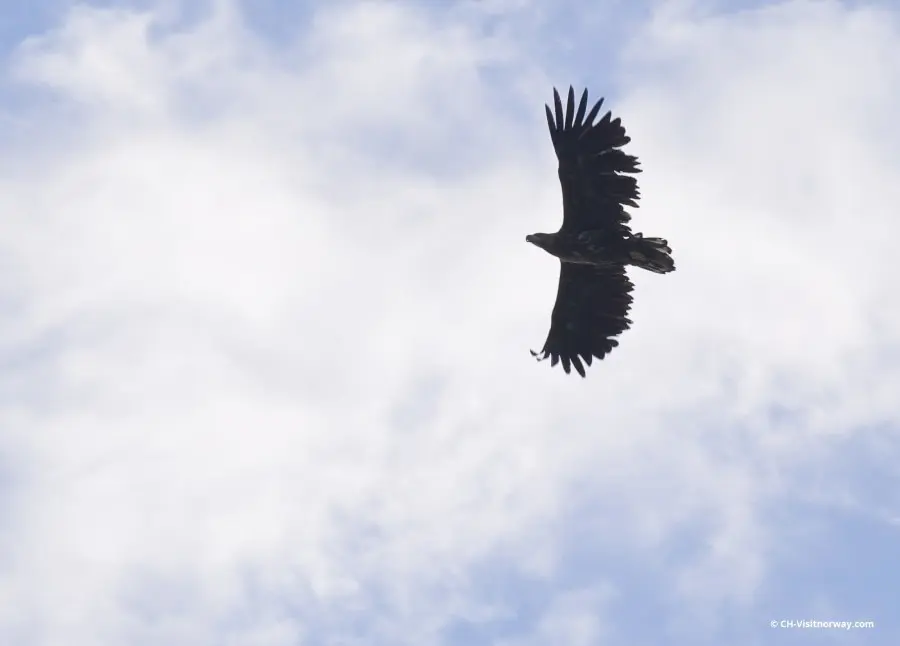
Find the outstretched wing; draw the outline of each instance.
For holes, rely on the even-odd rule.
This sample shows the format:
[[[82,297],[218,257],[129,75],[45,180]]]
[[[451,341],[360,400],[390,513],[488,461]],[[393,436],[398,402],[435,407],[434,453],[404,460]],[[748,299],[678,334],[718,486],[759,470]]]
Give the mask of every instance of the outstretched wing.
[[[625,273],[625,267],[620,265],[596,266],[561,262],[560,276],[556,300],[551,319],[551,326],[545,343],[540,353],[531,352],[535,356],[542,355],[542,359],[551,358],[551,367],[560,362],[568,375],[572,365],[583,378],[585,374],[584,362],[590,366],[594,358],[601,359],[617,345],[618,341],[613,338],[628,329],[631,323],[627,317],[632,301],[633,285]]]
[[[609,110],[595,125],[594,121],[603,103],[602,97],[586,116],[587,90],[583,92],[576,113],[574,99],[574,90],[570,85],[565,113],[558,92],[554,87],[554,111],[545,105],[547,119],[552,141],[559,163],[558,172],[563,196],[564,220],[560,231],[575,232],[594,229],[616,232],[624,236],[631,233],[627,223],[631,218],[623,206],[637,207],[639,192],[636,179],[623,173],[640,173],[638,159],[618,149],[630,141],[619,118],[612,119]]]

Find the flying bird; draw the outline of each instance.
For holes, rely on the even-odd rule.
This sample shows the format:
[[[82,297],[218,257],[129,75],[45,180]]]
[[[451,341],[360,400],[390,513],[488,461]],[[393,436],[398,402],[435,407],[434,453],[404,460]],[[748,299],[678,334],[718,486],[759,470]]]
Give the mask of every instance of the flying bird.
[[[632,322],[627,318],[632,301],[633,285],[625,272],[628,265],[662,274],[674,271],[675,266],[667,240],[631,232],[628,222],[632,219],[625,207],[638,207],[639,192],[636,179],[629,175],[641,172],[637,158],[623,152],[620,148],[630,141],[619,118],[612,119],[609,111],[595,123],[604,99],[600,99],[586,115],[588,94],[585,88],[576,111],[574,89],[569,86],[565,114],[559,94],[554,87],[554,109],[544,105],[551,137],[559,164],[558,173],[563,197],[563,224],[557,233],[533,233],[524,239],[560,259],[559,284],[548,335],[541,351],[530,353],[540,361],[550,358],[552,367],[561,362],[567,375],[573,366],[582,377],[594,358],[601,360],[619,343],[615,338],[629,328]]]

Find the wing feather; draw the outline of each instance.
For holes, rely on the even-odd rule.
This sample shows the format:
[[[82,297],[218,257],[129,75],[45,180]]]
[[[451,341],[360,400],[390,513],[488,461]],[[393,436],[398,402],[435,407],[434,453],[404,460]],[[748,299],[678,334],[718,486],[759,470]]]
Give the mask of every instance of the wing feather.
[[[564,122],[564,116],[563,112],[562,105],[558,92],[554,89],[554,97],[555,119],[555,123],[561,127]]]
[[[581,97],[579,104],[577,113],[574,120],[574,126],[579,128],[582,127],[586,109],[588,96],[586,88]]]
[[[563,195],[564,217],[561,231],[578,231],[604,229],[625,236],[631,233],[628,223],[632,217],[624,209],[625,205],[636,209],[639,192],[636,179],[628,175],[641,172],[637,158],[619,149],[630,141],[619,118],[612,119],[608,110],[600,120],[594,123],[603,103],[602,97],[585,116],[588,95],[585,89],[576,110],[573,87],[569,86],[565,111],[558,91],[554,88],[554,109],[544,106],[552,141],[559,163],[558,172]]]
[[[551,367],[561,362],[564,370],[568,375],[573,365],[580,376],[585,377],[585,370],[582,361],[590,367],[593,358],[602,359],[619,343],[615,338],[630,327],[631,323],[627,316],[631,307],[633,286],[622,265],[596,266],[566,263],[560,263],[561,267],[556,301],[552,312],[550,329],[541,352],[533,354],[551,359]]]

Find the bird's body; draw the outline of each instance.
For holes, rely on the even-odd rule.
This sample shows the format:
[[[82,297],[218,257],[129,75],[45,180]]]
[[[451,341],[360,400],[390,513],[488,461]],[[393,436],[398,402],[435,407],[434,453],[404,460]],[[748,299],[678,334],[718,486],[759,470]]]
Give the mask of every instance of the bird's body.
[[[602,359],[618,342],[613,338],[628,329],[631,323],[627,316],[632,300],[633,285],[625,273],[625,266],[632,265],[657,273],[668,273],[675,269],[667,241],[661,238],[645,238],[639,233],[632,233],[628,223],[632,217],[624,210],[625,206],[637,207],[639,192],[634,178],[622,173],[640,173],[637,159],[618,149],[630,140],[620,122],[608,112],[595,124],[595,119],[603,102],[602,97],[586,116],[587,90],[583,92],[576,114],[573,90],[570,86],[565,114],[558,92],[554,89],[554,111],[545,105],[551,137],[559,163],[559,175],[563,196],[564,220],[558,233],[535,233],[525,239],[560,259],[560,280],[548,337],[540,353],[532,352],[539,360],[551,358],[551,365],[561,362],[567,374],[573,365],[580,376],[585,377],[584,362],[590,367],[593,358]]]
[[[621,264],[627,261],[623,240],[601,230],[592,230],[579,233],[562,232],[555,234],[533,234],[525,239],[542,248],[549,253],[557,257],[563,262],[576,264],[597,265]]]

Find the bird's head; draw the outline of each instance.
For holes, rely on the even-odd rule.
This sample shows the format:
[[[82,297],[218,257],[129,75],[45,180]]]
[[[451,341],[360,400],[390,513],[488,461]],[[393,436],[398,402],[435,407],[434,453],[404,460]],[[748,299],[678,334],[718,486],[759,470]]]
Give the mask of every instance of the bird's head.
[[[546,250],[548,246],[550,238],[550,234],[544,233],[535,233],[526,236],[525,241],[533,244],[541,248]]]

